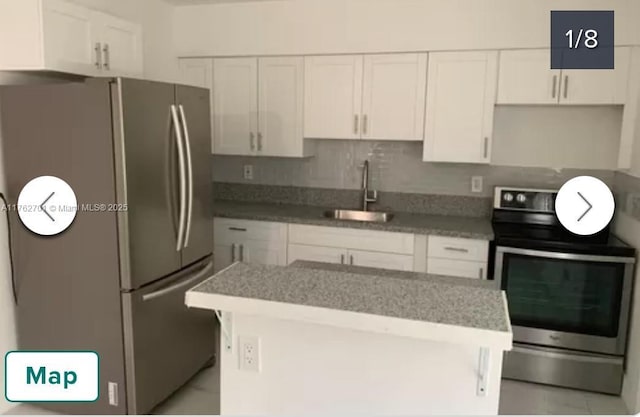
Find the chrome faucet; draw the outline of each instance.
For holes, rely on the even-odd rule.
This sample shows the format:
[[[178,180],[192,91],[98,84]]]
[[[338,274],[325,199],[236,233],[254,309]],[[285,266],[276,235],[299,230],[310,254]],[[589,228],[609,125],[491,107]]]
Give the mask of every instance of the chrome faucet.
[[[369,181],[369,161],[365,160],[363,168],[362,186],[363,196],[363,206],[362,208],[364,212],[368,211],[368,207],[369,203],[373,203],[377,202],[377,191],[373,190],[369,191],[368,183]]]

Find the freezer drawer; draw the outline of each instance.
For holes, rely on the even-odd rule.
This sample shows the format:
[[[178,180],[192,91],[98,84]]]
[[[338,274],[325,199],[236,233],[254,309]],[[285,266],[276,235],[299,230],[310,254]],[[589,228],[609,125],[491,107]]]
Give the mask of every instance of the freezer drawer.
[[[185,291],[213,275],[211,256],[200,262],[186,270],[139,290],[122,294],[123,302],[128,408],[128,414],[146,414],[186,382],[213,357],[216,349],[215,342],[216,323],[214,315],[206,311],[186,308],[185,301]]]

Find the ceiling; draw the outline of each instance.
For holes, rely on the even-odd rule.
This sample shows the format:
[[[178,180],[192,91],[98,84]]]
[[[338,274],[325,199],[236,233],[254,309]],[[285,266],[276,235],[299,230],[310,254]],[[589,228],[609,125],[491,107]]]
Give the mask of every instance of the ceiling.
[[[168,2],[175,5],[182,6],[198,4],[213,4],[234,3],[248,2],[263,1],[274,1],[272,0],[165,0]]]

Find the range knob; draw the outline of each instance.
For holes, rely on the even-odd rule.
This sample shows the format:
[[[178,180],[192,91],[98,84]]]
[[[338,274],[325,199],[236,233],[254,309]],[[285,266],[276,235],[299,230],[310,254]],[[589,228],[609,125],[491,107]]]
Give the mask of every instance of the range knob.
[[[516,201],[519,203],[525,203],[526,199],[526,195],[521,193],[516,196]]]
[[[511,202],[514,199],[513,194],[509,193],[505,193],[503,196],[503,200],[507,202]]]

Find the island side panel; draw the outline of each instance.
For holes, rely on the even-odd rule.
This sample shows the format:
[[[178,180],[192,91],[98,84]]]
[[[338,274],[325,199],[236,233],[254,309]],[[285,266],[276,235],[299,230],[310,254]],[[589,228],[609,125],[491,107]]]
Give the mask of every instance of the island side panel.
[[[226,415],[255,415],[362,414],[377,415],[456,414],[497,415],[503,351],[492,349],[487,370],[488,388],[486,395],[478,396],[478,382],[481,340],[469,341],[469,345],[458,345],[344,329],[328,326],[232,313],[232,350],[227,350],[222,335],[220,380],[221,386],[221,414]],[[240,339],[259,337],[259,372],[240,370]]]

